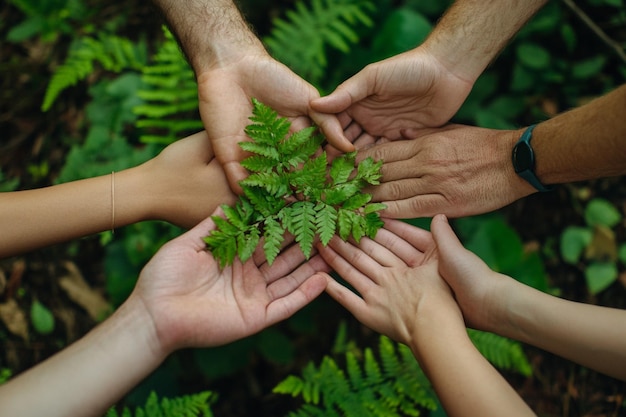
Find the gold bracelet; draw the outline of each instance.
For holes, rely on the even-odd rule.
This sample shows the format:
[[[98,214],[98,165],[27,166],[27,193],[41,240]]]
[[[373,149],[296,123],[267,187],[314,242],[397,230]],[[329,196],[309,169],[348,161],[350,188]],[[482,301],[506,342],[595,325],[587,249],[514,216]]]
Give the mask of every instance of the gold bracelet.
[[[111,230],[112,234],[114,234],[115,224],[115,173],[113,170],[111,173]]]

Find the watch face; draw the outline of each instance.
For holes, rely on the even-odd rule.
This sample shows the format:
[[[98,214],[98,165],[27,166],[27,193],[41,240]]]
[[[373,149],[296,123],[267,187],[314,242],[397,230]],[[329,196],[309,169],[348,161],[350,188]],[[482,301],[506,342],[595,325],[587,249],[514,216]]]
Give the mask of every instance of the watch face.
[[[514,147],[513,152],[512,159],[514,168],[516,173],[518,173],[527,170],[532,170],[534,162],[533,153],[532,149],[528,143],[524,142],[520,142]]]

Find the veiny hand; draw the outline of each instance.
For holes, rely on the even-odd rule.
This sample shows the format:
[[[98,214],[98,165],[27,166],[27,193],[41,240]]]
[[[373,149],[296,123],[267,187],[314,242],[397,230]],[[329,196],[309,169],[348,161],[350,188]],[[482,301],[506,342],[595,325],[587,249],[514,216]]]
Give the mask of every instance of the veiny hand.
[[[451,290],[439,275],[434,243],[430,233],[400,221],[386,219],[384,228],[379,230],[374,240],[363,238],[358,245],[334,237],[326,248],[318,247],[319,252],[329,265],[359,293],[355,293],[327,275],[328,283],[326,290],[331,296],[347,309],[361,322],[372,329],[407,345],[419,335],[414,334],[417,322],[439,312],[453,313],[462,321],[461,313],[452,296]]]
[[[515,131],[501,131],[458,125],[449,125],[439,129],[428,129],[410,130],[406,132],[412,139],[388,142],[359,151],[357,161],[369,157],[383,161],[381,184],[364,190],[373,195],[373,200],[385,203],[387,207],[382,213],[385,217],[400,218],[429,217],[441,213],[454,217],[485,213],[502,207],[535,191],[514,172],[511,161],[511,151],[518,136]]]
[[[338,86],[334,92],[327,96],[311,101],[311,107],[320,112],[339,115],[346,132],[347,139],[352,139],[360,134],[359,128],[374,136],[381,136],[391,140],[402,138],[402,130],[410,128],[439,127],[446,123],[458,110],[473,86],[473,82],[459,77],[451,72],[422,46],[415,49],[367,66],[358,73]]]
[[[297,245],[283,250],[271,267],[266,264],[260,250],[243,265],[237,258],[234,264],[221,270],[201,239],[216,227],[209,217],[190,231],[166,244],[143,269],[131,298],[143,304],[148,313],[158,341],[155,349],[166,354],[183,347],[205,347],[222,345],[255,333],[268,326],[287,318],[318,296],[326,286],[325,278],[314,273],[329,269],[318,255],[302,265],[304,258]]]
[[[277,111],[280,116],[289,118],[292,122],[292,130],[298,130],[310,125],[311,120],[322,129],[329,141],[337,148],[343,151],[353,151],[353,145],[344,137],[343,130],[336,116],[322,113],[311,110],[309,102],[320,95],[314,87],[263,51],[258,53],[244,55],[218,67],[206,71],[198,76],[199,101],[200,113],[217,158],[223,167],[232,190],[240,194],[239,181],[246,178],[247,172],[239,163],[246,155],[237,144],[248,139],[243,130],[250,123],[249,118],[252,114],[251,98],[255,98]]]

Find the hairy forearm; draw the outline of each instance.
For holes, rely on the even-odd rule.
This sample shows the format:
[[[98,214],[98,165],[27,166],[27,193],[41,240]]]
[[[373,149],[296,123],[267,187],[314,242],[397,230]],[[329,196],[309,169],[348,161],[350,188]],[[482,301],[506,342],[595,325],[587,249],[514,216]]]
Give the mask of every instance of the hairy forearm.
[[[595,370],[626,381],[626,311],[564,300],[541,292],[513,281],[502,299],[505,300],[504,313],[499,316],[507,318],[501,321],[495,330],[496,333],[533,345]]]
[[[516,0],[486,1],[476,0],[457,0],[443,16],[424,44],[450,71],[467,80],[475,81],[488,65],[527,21],[545,4],[548,0]]]
[[[262,44],[257,37],[253,34],[245,20],[232,0],[152,0],[162,12],[170,27],[175,34],[183,50],[197,75],[201,74],[207,70],[236,58],[244,51],[251,49],[264,51]]]
[[[427,375],[449,417],[476,416],[534,416],[531,410],[502,376],[478,351],[471,342],[461,319],[448,319],[449,314],[436,313],[416,320],[415,337],[410,347]]]
[[[532,142],[536,157],[536,174],[544,184],[555,184],[622,175],[626,174],[626,84],[609,93],[573,110],[561,114],[538,125],[533,132]]]
[[[4,193],[0,194],[0,257],[7,257],[37,248],[65,241],[144,220],[150,196],[146,195],[141,184],[140,174],[136,168],[112,174],[38,189]]]
[[[55,417],[71,416],[80,417],[101,416],[127,392],[157,367],[167,355],[155,349],[156,341],[153,327],[142,308],[129,307],[126,303],[115,314],[78,341],[49,359],[0,386],[0,415],[7,416],[34,417],[42,416]]]

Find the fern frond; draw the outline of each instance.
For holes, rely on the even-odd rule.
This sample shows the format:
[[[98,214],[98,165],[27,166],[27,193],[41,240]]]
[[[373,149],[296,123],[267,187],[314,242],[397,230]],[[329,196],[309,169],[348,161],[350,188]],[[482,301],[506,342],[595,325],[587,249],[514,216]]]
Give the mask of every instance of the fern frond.
[[[195,76],[190,66],[183,55],[176,41],[170,31],[163,27],[165,39],[151,60],[150,64],[142,67],[142,88],[138,95],[144,102],[132,109],[137,116],[139,116],[135,126],[144,130],[140,140],[145,143],[150,143],[154,142],[168,144],[188,134],[202,129],[203,125],[198,114],[197,84]]]
[[[309,258],[311,253],[316,229],[316,220],[315,203],[307,201],[299,201],[288,207],[287,217],[288,216],[292,219],[288,224],[287,230],[295,236],[295,240],[299,243],[301,249],[307,259]]]
[[[275,388],[273,392],[302,397],[304,404],[299,410],[289,414],[290,417],[299,416],[327,416],[336,415],[344,417],[366,417],[419,416],[422,411],[436,409],[436,396],[423,372],[406,346],[394,343],[381,335],[379,347],[379,360],[370,348],[365,349],[363,358],[349,352],[345,356],[345,370],[333,359],[327,356],[317,368],[310,362],[303,371],[300,377],[290,376]],[[409,357],[405,354],[404,349],[409,351]]]
[[[103,69],[117,73],[130,69],[138,71],[146,65],[147,59],[147,51],[145,43],[141,42],[136,44],[128,39],[109,34],[100,34],[99,38],[86,37],[78,39],[71,44],[67,57],[63,64],[56,69],[47,87],[41,107],[42,111],[48,111],[52,105],[62,91],[84,79],[95,71],[95,64],[99,63]]]
[[[183,396],[172,398],[165,398],[159,399],[155,392],[151,392],[144,407],[137,407],[133,413],[128,407],[123,408],[121,415],[112,407],[107,413],[105,417],[214,417],[210,407],[217,400],[217,395],[210,391],[205,391],[196,394]]]
[[[371,26],[373,22],[369,16],[375,9],[374,2],[365,0],[313,0],[309,8],[301,1],[296,2],[295,9],[287,11],[285,17],[274,19],[270,35],[264,39],[265,44],[276,59],[292,68],[296,73],[315,84],[320,80],[327,66],[326,48],[331,47],[345,53],[350,50],[350,45],[355,44],[360,40],[355,28],[359,25]]]
[[[532,368],[519,342],[491,333],[468,329],[468,333],[472,341],[476,347],[486,359],[498,368],[509,371],[515,372],[525,376],[532,376]]]

